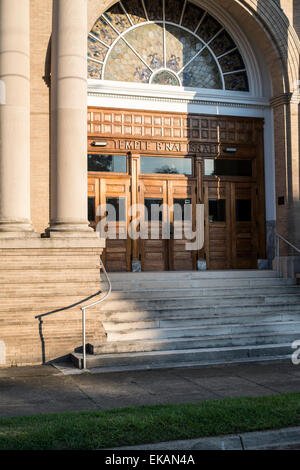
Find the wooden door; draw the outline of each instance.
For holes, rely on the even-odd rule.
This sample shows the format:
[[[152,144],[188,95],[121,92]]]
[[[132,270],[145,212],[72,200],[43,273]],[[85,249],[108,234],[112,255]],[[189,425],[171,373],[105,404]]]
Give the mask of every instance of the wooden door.
[[[163,238],[163,231],[165,226],[168,222],[168,211],[167,207],[168,199],[168,192],[167,181],[163,179],[158,180],[153,178],[149,179],[141,179],[139,183],[140,203],[145,208],[142,215],[143,226],[141,229],[144,233],[140,240],[140,249],[141,267],[142,271],[163,271],[169,269],[169,251],[168,240]],[[156,208],[161,205],[161,211],[157,213]]]
[[[231,268],[231,230],[230,207],[230,183],[226,183],[218,181],[210,181],[204,183],[205,224],[205,245],[207,268],[212,270],[227,269]]]
[[[105,232],[106,246],[103,252],[102,258],[107,270],[111,272],[114,271],[131,271],[131,240],[127,236],[129,220],[128,217],[131,201],[130,190],[130,178],[121,176],[115,177],[106,176],[101,178],[89,177],[89,215],[90,225],[96,229],[97,225],[103,223],[103,228]],[[95,215],[93,216],[93,210]]]
[[[252,183],[210,181],[205,183],[204,188],[205,198],[205,247],[207,264],[207,268],[212,270],[225,269],[257,269],[258,248],[257,207],[256,184]]]
[[[196,269],[197,257],[197,250],[186,249],[192,241],[190,233],[196,229],[195,217],[196,203],[196,181],[182,180],[168,180],[168,201],[169,207],[177,208],[170,211],[170,215],[171,227],[172,227],[169,248],[169,269],[177,271],[192,270]]]
[[[144,233],[149,237],[145,239],[141,238],[141,263],[142,271],[183,270],[191,270],[196,269],[196,262],[197,250],[187,250],[186,244],[192,241],[186,236],[189,236],[189,231],[195,230],[196,181],[190,181],[187,179],[167,179],[141,178],[140,183],[140,204],[144,205],[148,217],[142,216],[145,222],[144,227]],[[155,215],[150,213],[154,204],[161,206],[161,211]],[[183,218],[184,212],[190,215],[190,220],[184,221]],[[187,211],[184,210],[184,206],[189,206]]]
[[[257,216],[256,185],[249,183],[231,183],[231,207],[232,247],[232,267],[235,269],[243,269],[257,268],[258,249],[257,230]]]

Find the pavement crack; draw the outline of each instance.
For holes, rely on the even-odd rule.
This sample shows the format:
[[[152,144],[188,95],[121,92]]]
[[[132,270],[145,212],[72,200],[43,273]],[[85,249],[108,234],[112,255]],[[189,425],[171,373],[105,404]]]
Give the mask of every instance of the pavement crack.
[[[245,450],[244,441],[243,443],[243,438],[240,434],[238,437],[239,437],[241,445],[243,452]]]
[[[80,385],[76,383],[76,382],[73,378],[73,377],[68,376],[69,379],[80,392],[91,402],[98,408],[99,408],[99,405],[96,400],[93,399]]]

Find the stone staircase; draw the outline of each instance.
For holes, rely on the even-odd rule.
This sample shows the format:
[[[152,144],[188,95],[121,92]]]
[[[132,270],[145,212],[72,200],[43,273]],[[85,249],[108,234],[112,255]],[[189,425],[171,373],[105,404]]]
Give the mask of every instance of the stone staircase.
[[[222,364],[237,362],[290,359],[292,351],[291,343],[300,338],[300,289],[295,280],[277,278],[274,271],[243,271],[170,272],[154,273],[114,273],[110,275],[113,288],[111,296],[101,307],[101,321],[107,334],[107,342],[88,344],[87,368],[99,368],[103,370],[138,369],[176,367],[191,365]],[[70,356],[77,367],[82,368],[82,353],[74,353]]]

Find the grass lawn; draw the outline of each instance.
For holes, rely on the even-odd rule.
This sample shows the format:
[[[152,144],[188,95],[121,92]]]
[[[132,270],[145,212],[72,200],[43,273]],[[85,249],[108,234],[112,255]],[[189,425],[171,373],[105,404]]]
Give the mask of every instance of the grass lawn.
[[[300,425],[300,393],[290,393],[263,397],[239,398],[206,401],[195,404],[159,405],[116,409],[112,410],[41,415],[4,419],[0,419],[0,450],[17,450],[94,449],[172,440],[197,438],[218,435],[259,430],[276,429],[283,427]]]

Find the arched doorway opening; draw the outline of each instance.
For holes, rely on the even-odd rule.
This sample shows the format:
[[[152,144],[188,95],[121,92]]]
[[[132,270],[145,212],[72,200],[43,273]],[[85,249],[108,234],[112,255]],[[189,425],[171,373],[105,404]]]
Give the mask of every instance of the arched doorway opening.
[[[217,18],[207,10],[190,1],[160,0],[154,2],[129,0],[116,3],[97,19],[88,36],[89,107],[88,129],[89,195],[89,216],[92,226],[100,221],[98,206],[111,202],[117,209],[119,234],[124,233],[132,221],[129,207],[134,203],[151,206],[152,202],[172,206],[176,201],[192,206],[191,213],[196,214],[194,207],[200,203],[205,205],[205,246],[188,252],[183,247],[185,240],[177,242],[172,238],[167,242],[159,235],[165,221],[163,213],[158,220],[158,238],[153,237],[147,240],[133,240],[128,237],[108,238],[105,259],[109,270],[219,269],[254,268],[266,264],[266,216],[274,219],[274,169],[272,148],[265,146],[264,139],[272,134],[271,110],[264,92],[263,79],[258,62],[247,39],[235,24],[228,25],[228,17]],[[120,204],[125,204],[125,215],[121,221]],[[265,169],[268,173],[267,185],[265,189]],[[168,219],[174,224],[173,211]],[[196,223],[192,214],[192,227]],[[265,203],[267,193],[267,209]]]

